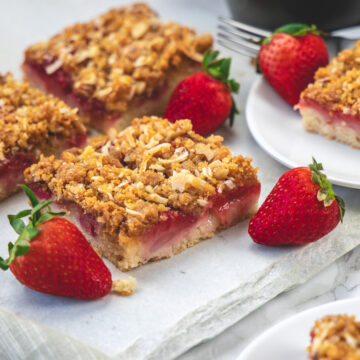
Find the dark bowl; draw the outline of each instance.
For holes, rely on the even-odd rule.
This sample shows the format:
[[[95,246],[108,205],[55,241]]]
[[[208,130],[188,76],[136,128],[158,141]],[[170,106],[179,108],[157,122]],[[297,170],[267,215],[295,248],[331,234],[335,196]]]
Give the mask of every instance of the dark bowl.
[[[314,24],[324,31],[329,31],[356,25],[360,25],[360,0],[340,0],[336,1],[332,0],[227,0],[232,13],[233,18],[242,22],[255,26],[271,30],[288,23],[298,22],[308,24]]]

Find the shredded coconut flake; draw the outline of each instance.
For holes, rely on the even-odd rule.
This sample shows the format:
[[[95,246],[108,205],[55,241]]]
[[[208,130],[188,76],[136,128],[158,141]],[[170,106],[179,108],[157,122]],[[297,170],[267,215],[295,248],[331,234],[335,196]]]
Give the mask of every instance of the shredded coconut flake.
[[[229,189],[234,189],[236,186],[232,180],[225,180],[224,183]]]
[[[142,214],[140,212],[127,208],[125,209],[127,213],[131,215],[142,216]]]
[[[202,199],[198,199],[197,202],[200,206],[204,207],[208,205],[210,203],[206,200]]]
[[[60,59],[57,59],[56,61],[49,65],[45,67],[45,72],[46,70],[47,75],[51,75],[52,74],[62,67],[63,63],[64,62]]]

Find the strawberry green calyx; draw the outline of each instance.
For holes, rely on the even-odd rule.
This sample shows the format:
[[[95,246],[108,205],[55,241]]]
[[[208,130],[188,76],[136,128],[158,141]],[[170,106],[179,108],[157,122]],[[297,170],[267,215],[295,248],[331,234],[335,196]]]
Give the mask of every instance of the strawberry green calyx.
[[[342,223],[345,212],[345,204],[342,198],[336,195],[335,194],[332,185],[327,178],[326,175],[321,172],[323,169],[322,163],[317,163],[313,156],[313,163],[308,166],[312,172],[312,181],[320,186],[320,188],[317,194],[317,199],[321,202],[323,202],[325,207],[330,206],[334,200],[338,203],[339,208],[340,212],[340,219]]]
[[[260,44],[266,44],[271,42],[272,38],[275,34],[281,33],[285,33],[296,37],[300,37],[310,33],[317,35],[325,35],[325,33],[317,28],[315,25],[309,25],[298,23],[290,23],[292,24],[287,24],[279,27],[268,37],[264,38],[260,40]]]
[[[54,199],[39,202],[35,194],[25,185],[20,185],[26,194],[31,204],[32,208],[21,211],[15,215],[8,215],[8,217],[10,224],[19,236],[14,243],[9,242],[8,246],[9,256],[6,260],[0,257],[0,269],[7,270],[14,259],[19,256],[25,255],[28,251],[30,247],[30,241],[36,237],[40,232],[38,225],[57,216],[61,216],[65,215],[65,212],[60,212],[56,213],[51,211],[50,204]],[[22,218],[29,216],[29,222],[26,226]]]
[[[205,72],[209,74],[214,78],[224,83],[229,89],[231,93],[238,93],[240,85],[237,81],[233,79],[229,79],[230,68],[231,64],[231,58],[217,59],[220,51],[213,51],[207,50],[204,55],[202,63],[203,68]],[[234,125],[233,124],[235,115],[240,113],[239,112],[234,101],[234,99],[232,96],[232,105],[229,117],[230,121],[230,126]]]

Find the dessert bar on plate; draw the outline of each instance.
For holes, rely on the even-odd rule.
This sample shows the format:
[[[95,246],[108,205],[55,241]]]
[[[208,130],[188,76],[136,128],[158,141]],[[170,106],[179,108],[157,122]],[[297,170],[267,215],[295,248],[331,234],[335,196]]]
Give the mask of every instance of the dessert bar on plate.
[[[300,101],[298,105],[302,118],[302,124],[307,131],[316,132],[330,139],[333,139],[348,144],[353,147],[360,148],[360,42],[357,42],[354,48],[345,50],[341,52],[325,67],[318,69],[315,75],[315,81],[306,88],[301,95]]]
[[[39,160],[40,154],[60,154],[64,149],[75,146],[80,147],[86,143],[86,128],[76,109],[72,109],[60,100],[50,95],[46,95],[39,90],[31,88],[28,83],[15,81],[11,74],[0,75],[0,201],[19,190],[18,184],[24,182],[23,171],[33,163]]]
[[[71,106],[79,108],[81,116],[90,120],[92,126],[102,131],[115,127],[121,130],[130,124],[133,118],[145,115],[162,115],[173,90],[182,79],[201,69],[201,63],[204,52],[212,46],[212,37],[208,33],[198,37],[192,29],[172,22],[160,20],[154,11],[145,4],[136,4],[111,10],[105,14],[88,22],[74,25],[67,28],[47,41],[30,46],[26,51],[23,66],[24,74],[31,83],[59,97]]]
[[[360,360],[360,323],[355,321],[355,317],[346,315],[329,315],[317,320],[311,332],[311,344],[308,348],[309,356],[309,360]]]
[[[107,135],[90,139],[86,149],[73,149],[64,152],[58,161],[53,157],[42,157],[38,164],[33,165],[25,171],[26,180],[40,198],[55,197],[57,205],[68,210],[73,221],[81,226],[93,246],[122,270],[128,270],[150,261],[169,257],[213,235],[216,231],[230,226],[250,216],[256,211],[260,188],[255,169],[251,165],[251,159],[240,156],[232,157],[229,149],[221,144],[222,138],[218,136],[203,137],[193,132],[190,120],[183,120],[172,123],[158,117],[145,117],[134,120],[131,126],[119,133],[114,129]]]

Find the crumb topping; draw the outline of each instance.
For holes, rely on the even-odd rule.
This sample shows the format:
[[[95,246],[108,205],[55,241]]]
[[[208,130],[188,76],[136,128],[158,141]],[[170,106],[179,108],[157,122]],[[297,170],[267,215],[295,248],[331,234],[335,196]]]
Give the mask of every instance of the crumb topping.
[[[58,201],[73,201],[103,224],[104,230],[114,235],[120,233],[129,236],[142,235],[151,225],[160,221],[164,212],[171,209],[175,209],[194,214],[201,214],[214,194],[225,192],[237,187],[257,185],[256,169],[251,166],[251,159],[240,156],[232,157],[229,149],[221,144],[222,137],[213,135],[205,138],[193,132],[191,120],[181,120],[173,124],[164,119],[153,117],[144,117],[140,119],[134,119],[132,125],[119,133],[113,129],[110,134],[89,139],[89,145],[84,149],[74,149],[64,152],[61,158],[41,157],[40,162],[25,171],[27,182],[44,182]]]
[[[308,99],[325,106],[332,112],[341,112],[345,114],[360,115],[360,41],[358,41],[353,49],[342,50],[326,67],[319,68],[315,75],[315,82],[311,84],[305,89],[301,95],[301,99]]]
[[[133,294],[136,289],[137,285],[137,279],[131,276],[127,278],[124,278],[112,281],[112,292],[113,292],[122,296],[129,296]]]
[[[28,83],[15,81],[11,74],[0,75],[0,161],[20,151],[31,151],[41,146],[48,141],[50,142],[57,137],[66,137],[75,136],[76,134],[85,133],[86,129],[81,119],[77,114],[77,109],[70,108],[65,103],[50,95],[46,95],[39,90],[31,88]]]
[[[360,323],[355,321],[355,317],[346,315],[328,315],[321,319],[317,320],[311,332],[311,336],[313,337],[312,344],[308,349],[311,359],[324,360],[360,360]]]
[[[128,102],[137,96],[150,97],[160,88],[164,85],[167,73],[170,69],[178,67],[185,61],[191,60],[201,62],[203,53],[212,46],[212,38],[210,34],[197,36],[191,28],[167,21],[161,21],[155,12],[145,4],[136,4],[111,10],[103,15],[85,23],[78,23],[67,28],[62,32],[52,37],[49,41],[35,44],[27,49],[25,54],[27,62],[34,62],[43,66],[48,76],[61,69],[70,75],[74,92],[89,99],[95,99],[103,103],[108,111],[124,112],[127,108]]]

